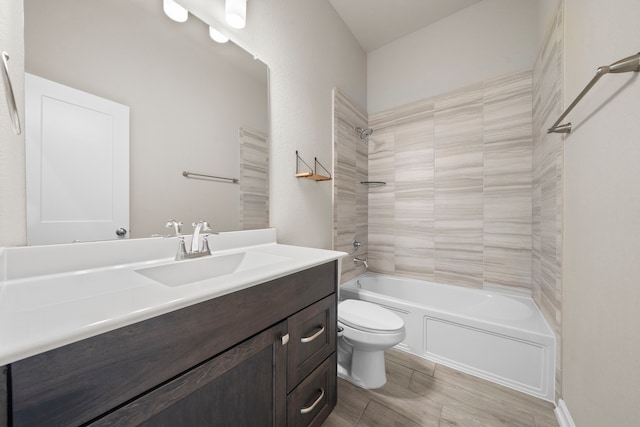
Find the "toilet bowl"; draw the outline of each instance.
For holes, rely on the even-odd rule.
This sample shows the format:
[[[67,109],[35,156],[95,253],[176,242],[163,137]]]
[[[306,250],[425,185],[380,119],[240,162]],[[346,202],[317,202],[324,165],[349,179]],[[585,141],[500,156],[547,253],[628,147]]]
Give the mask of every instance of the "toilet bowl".
[[[338,303],[338,325],[340,331],[338,341],[338,376],[360,387],[369,389],[382,387],[386,382],[386,377],[384,359],[384,351],[400,343],[406,336],[403,320],[390,310],[368,302],[349,299]]]

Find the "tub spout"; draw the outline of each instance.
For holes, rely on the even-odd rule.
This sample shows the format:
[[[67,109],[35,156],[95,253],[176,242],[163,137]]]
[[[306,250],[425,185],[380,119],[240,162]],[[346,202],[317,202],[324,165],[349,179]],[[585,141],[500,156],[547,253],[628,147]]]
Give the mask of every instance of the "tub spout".
[[[355,257],[354,260],[353,260],[356,265],[359,263],[361,263],[363,264],[365,268],[369,268],[368,267],[367,259],[363,259]]]

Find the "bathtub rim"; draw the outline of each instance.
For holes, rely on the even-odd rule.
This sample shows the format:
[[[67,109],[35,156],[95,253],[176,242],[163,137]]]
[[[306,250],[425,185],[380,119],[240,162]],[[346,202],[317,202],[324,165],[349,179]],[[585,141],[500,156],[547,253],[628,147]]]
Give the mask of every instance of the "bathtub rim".
[[[345,287],[345,290],[363,294],[374,298],[378,295],[382,295],[386,299],[402,305],[410,305],[423,307],[440,315],[447,316],[446,320],[456,322],[452,319],[462,319],[485,324],[490,325],[492,332],[499,333],[506,330],[519,333],[528,337],[535,337],[543,339],[547,342],[551,339],[555,345],[557,341],[556,335],[545,317],[543,312],[534,299],[530,296],[523,296],[506,293],[466,287],[457,285],[444,284],[423,280],[372,272],[366,272],[349,280],[341,285],[338,290],[338,300],[343,301],[340,288]],[[441,289],[452,288],[460,288],[456,290],[468,291],[482,296],[495,295],[514,299],[526,305],[532,304],[537,311],[541,320],[541,325],[544,330],[535,330],[518,327],[499,322],[495,320],[458,313],[451,311],[408,301],[388,295],[356,287],[355,284],[359,278],[374,276],[395,280],[404,280],[416,283],[426,283]]]

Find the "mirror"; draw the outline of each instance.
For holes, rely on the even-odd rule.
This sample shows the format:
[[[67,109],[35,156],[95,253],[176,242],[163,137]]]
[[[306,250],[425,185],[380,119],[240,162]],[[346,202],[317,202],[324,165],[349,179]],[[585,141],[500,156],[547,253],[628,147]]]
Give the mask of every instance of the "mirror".
[[[268,67],[231,42],[221,45],[210,39],[207,25],[191,14],[185,24],[172,21],[163,13],[162,0],[25,0],[25,68],[26,72],[130,107],[129,150],[129,197],[130,237],[141,237],[171,233],[164,225],[170,218],[184,222],[183,233],[191,232],[191,222],[201,219],[208,220],[215,232],[268,227],[267,195]],[[239,184],[206,179],[191,179],[183,177],[183,171],[240,179]],[[259,148],[262,157],[256,161],[254,150],[257,137],[265,145]],[[91,180],[92,176],[77,176],[78,180]]]

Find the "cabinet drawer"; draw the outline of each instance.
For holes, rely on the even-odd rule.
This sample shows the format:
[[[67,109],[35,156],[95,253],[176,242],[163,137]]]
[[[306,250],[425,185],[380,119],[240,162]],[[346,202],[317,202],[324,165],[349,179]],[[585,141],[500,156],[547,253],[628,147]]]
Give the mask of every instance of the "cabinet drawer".
[[[335,352],[305,379],[298,386],[287,398],[288,427],[307,426],[319,426],[328,416],[336,404],[337,398],[336,354]]]
[[[329,296],[288,318],[290,339],[288,351],[288,391],[292,390],[310,373],[335,350],[336,342],[336,299],[335,294]]]

